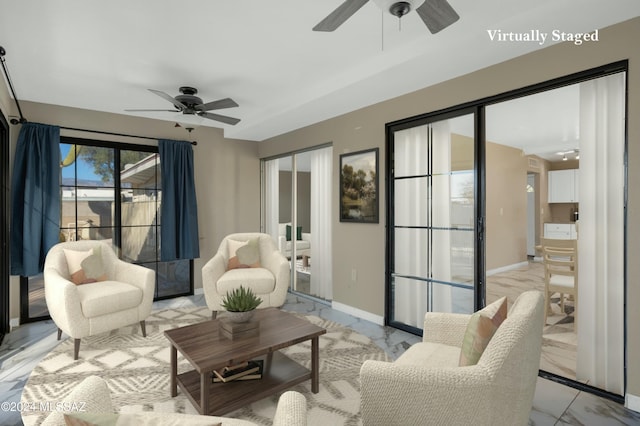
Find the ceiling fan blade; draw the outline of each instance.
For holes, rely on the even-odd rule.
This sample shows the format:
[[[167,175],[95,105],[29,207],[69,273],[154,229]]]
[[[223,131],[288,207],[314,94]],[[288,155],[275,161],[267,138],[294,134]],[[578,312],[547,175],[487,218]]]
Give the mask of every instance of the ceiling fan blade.
[[[126,109],[123,111],[130,112],[181,112],[181,111],[176,109],[176,110],[156,109]]]
[[[235,125],[242,120],[235,118],[208,112],[199,112],[198,115],[205,118],[222,122],[227,124],[234,125]]]
[[[195,106],[196,111],[208,111],[212,110],[230,108],[239,106],[235,101],[230,98],[222,99]]]
[[[182,111],[182,110],[187,109],[187,106],[177,100],[164,92],[157,90],[151,89],[147,89],[151,92],[159,96],[175,105],[178,109]]]
[[[313,28],[313,31],[317,31],[330,32],[335,30],[354,14],[369,1],[367,0],[347,0],[343,3]]]
[[[449,3],[445,0],[426,0],[421,6],[416,9],[417,12],[433,35],[452,24],[458,20],[459,16]]]

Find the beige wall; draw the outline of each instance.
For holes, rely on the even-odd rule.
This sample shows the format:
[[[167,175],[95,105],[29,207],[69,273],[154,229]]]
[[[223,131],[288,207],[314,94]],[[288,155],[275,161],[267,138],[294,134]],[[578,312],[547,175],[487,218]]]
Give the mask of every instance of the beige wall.
[[[201,268],[215,253],[222,238],[231,232],[258,231],[260,226],[260,176],[257,142],[225,139],[221,129],[199,127],[189,136],[183,128],[175,128],[172,122],[153,120],[72,108],[27,102],[21,102],[23,113],[29,121],[56,125],[162,138],[197,140],[199,145],[194,146],[195,181],[198,206],[200,245],[200,259],[195,259],[194,272],[194,284],[196,288],[202,287]],[[82,137],[138,144],[155,145],[154,141],[135,138],[116,137],[84,132],[61,130],[62,136]],[[11,318],[19,318],[19,290],[17,277],[12,277],[10,311]],[[15,147],[19,126],[12,126],[12,152]]]
[[[522,150],[494,143],[487,142],[485,150],[486,155],[486,271],[516,264],[527,260],[527,194],[525,190],[527,182],[527,159],[523,154]]]
[[[633,184],[640,181],[640,118],[640,49],[636,46],[640,36],[640,17],[600,31],[600,41],[579,46],[568,43],[553,46],[387,101],[269,139],[259,145],[259,156],[266,157],[332,141],[334,159],[333,188],[338,188],[338,160],[341,153],[376,147],[380,147],[381,175],[385,175],[385,123],[420,114],[434,111],[531,85],[621,60],[629,59],[628,90],[628,119],[629,189],[628,218],[640,217],[640,187]],[[333,223],[333,265],[334,301],[379,315],[384,315],[385,207],[385,181],[381,179],[380,205],[381,209],[380,224],[372,225],[340,223],[336,211]],[[627,268],[628,272],[627,298],[630,307],[640,300],[640,262],[634,261],[640,257],[640,223],[635,220],[628,220]],[[627,332],[628,359],[638,359],[640,355],[640,311],[631,309],[627,314]],[[640,396],[640,363],[628,363],[628,392]],[[357,282],[350,281],[351,269],[358,270]],[[546,186],[546,177],[540,176],[541,186]]]

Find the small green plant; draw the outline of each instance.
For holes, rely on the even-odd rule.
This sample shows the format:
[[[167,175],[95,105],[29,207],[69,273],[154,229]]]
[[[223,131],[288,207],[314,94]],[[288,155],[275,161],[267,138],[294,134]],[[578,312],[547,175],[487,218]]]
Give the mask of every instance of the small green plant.
[[[254,310],[263,301],[254,294],[252,290],[241,286],[238,288],[227,292],[222,301],[222,305],[227,311],[234,312],[244,312]]]

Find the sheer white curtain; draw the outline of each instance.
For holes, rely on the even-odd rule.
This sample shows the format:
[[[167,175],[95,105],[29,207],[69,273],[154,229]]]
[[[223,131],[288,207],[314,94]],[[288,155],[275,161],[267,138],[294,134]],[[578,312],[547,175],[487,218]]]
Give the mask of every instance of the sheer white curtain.
[[[396,132],[394,136],[394,174],[396,178],[427,175],[428,171],[429,148],[428,141],[430,129],[428,124]],[[428,183],[427,178],[396,179],[394,183],[394,225],[399,226],[428,226],[427,200]],[[428,274],[428,246],[429,236],[427,230],[417,229],[396,228],[394,232],[394,242],[395,248],[394,259],[395,273],[425,278]],[[393,289],[394,295],[394,319],[405,324],[421,328],[424,322],[424,314],[428,309],[426,282],[396,277]]]
[[[331,236],[332,200],[332,146],[311,151],[311,256],[312,272],[310,278],[310,294],[332,301],[332,241]]]
[[[279,226],[279,159],[264,161],[265,198],[265,233],[271,235],[277,247],[278,244]]]
[[[580,218],[578,232],[579,268],[578,315],[577,380],[588,380],[589,384],[620,395],[624,394],[624,372],[623,368],[624,340],[623,296],[624,238],[623,210],[624,168],[624,146],[625,74],[620,73],[580,84],[580,152],[579,185]]]
[[[450,171],[450,133],[447,121],[402,130],[394,134],[394,224],[396,228],[394,238],[395,249],[394,258],[394,269],[397,274],[426,278],[432,277],[439,280],[449,281],[451,277],[450,266],[450,233],[446,231],[429,231],[425,229],[403,227],[449,226],[450,220],[450,175],[438,173],[431,179],[431,189],[427,177],[417,177],[435,173],[428,168],[431,156],[436,171]],[[425,281],[396,277],[394,288],[394,320],[420,328],[423,326],[424,314],[429,308],[429,292]],[[434,284],[431,292],[432,311],[451,312],[451,287]],[[434,222],[429,222],[430,213]],[[434,245],[429,249],[430,240]],[[415,177],[404,179],[397,179],[411,176]]]
[[[432,153],[433,175],[431,212],[433,216],[433,226],[440,228],[449,228],[451,223],[451,134],[449,120],[432,123]],[[432,261],[432,275],[435,280],[451,282],[451,230],[435,230],[433,234]],[[451,293],[451,286],[434,283],[433,288],[432,312],[452,312]]]

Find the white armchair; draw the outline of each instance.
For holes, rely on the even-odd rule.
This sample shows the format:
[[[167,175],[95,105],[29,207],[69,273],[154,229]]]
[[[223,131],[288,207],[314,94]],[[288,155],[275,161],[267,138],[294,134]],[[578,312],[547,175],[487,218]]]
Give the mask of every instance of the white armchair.
[[[233,418],[160,412],[150,412],[124,413],[116,416],[108,386],[105,380],[97,376],[90,376],[85,379],[68,395],[61,399],[65,407],[70,407],[82,405],[82,413],[105,414],[112,414],[113,417],[102,418],[106,420],[111,420],[114,425],[117,419],[119,424],[162,424],[203,425],[221,424],[223,426],[253,426],[253,422]],[[306,398],[301,394],[295,391],[288,391],[281,394],[278,401],[273,421],[273,426],[305,426],[307,422],[307,415]],[[64,418],[65,413],[73,415],[79,413],[71,411],[57,411],[48,415],[42,424],[44,426],[63,426],[68,424]]]
[[[289,262],[276,247],[271,236],[263,233],[237,233],[226,236],[221,243],[216,254],[205,265],[202,270],[203,288],[207,305],[212,311],[212,318],[216,317],[217,311],[223,311],[222,300],[228,291],[243,286],[252,290],[263,301],[257,308],[278,307],[283,305],[285,300],[290,281],[290,269]],[[260,267],[243,268],[227,270],[229,261],[229,241],[238,242],[246,242],[254,238],[258,239]]]
[[[81,338],[98,334],[132,324],[140,323],[143,334],[146,338],[145,319],[150,314],[153,301],[155,285],[155,272],[138,265],[131,264],[118,259],[111,247],[103,242],[99,241],[84,240],[60,243],[51,248],[46,257],[44,268],[45,299],[51,317],[58,328],[58,341],[63,331],[74,339],[74,360],[78,359]],[[106,275],[106,281],[77,285],[72,282],[64,249],[75,251],[87,251],[96,247],[100,248],[102,266]]]
[[[369,360],[364,362],[360,370],[363,425],[400,425],[415,424],[426,425],[463,424],[486,425],[527,425],[534,395],[540,361],[544,308],[544,298],[541,292],[529,291],[520,295],[505,319],[491,339],[476,365],[458,367],[460,350],[470,315],[457,314],[429,313],[425,315],[423,341],[411,347],[393,363]]]

